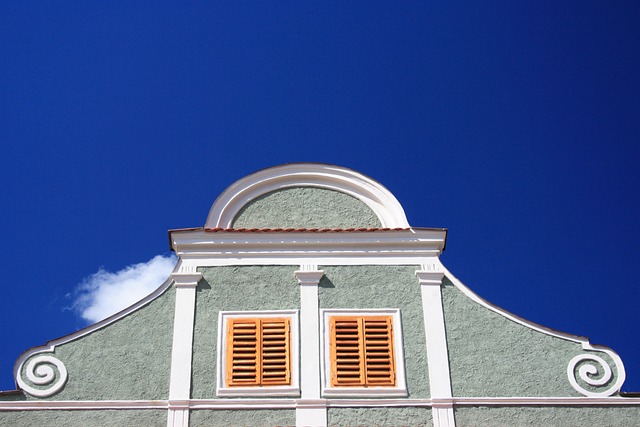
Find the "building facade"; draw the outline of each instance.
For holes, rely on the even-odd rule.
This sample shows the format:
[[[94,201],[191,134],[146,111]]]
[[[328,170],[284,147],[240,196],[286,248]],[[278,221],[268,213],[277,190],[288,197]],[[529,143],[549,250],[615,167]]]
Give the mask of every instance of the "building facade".
[[[204,227],[169,231],[171,248],[179,258],[173,273],[156,291],[132,306],[92,326],[22,353],[14,367],[17,391],[0,393],[0,425],[47,425],[288,426],[564,426],[640,426],[640,398],[620,395],[620,388],[625,379],[624,364],[612,349],[591,345],[587,339],[545,328],[500,309],[477,296],[446,269],[439,259],[446,242],[446,229],[410,227],[399,201],[381,184],[353,170],[322,164],[291,164],[259,171],[232,184],[214,202]]]

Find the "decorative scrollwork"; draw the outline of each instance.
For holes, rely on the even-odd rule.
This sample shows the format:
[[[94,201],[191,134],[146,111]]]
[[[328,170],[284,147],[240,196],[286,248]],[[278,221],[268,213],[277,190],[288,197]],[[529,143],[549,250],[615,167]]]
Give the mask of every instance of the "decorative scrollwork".
[[[617,391],[621,385],[619,380],[610,387],[602,391],[595,391],[587,390],[578,383],[578,378],[588,385],[596,388],[604,386],[611,382],[613,376],[613,372],[610,365],[602,358],[593,354],[582,354],[574,357],[569,363],[567,369],[568,379],[574,389],[586,396],[597,397],[609,396]],[[575,370],[578,365],[578,371]]]
[[[40,397],[46,397],[52,395],[61,389],[66,383],[68,376],[66,368],[62,362],[54,356],[48,355],[40,355],[31,359],[26,366],[22,365],[17,376],[17,382],[21,389],[33,396]],[[27,383],[21,374],[23,371],[26,378],[31,384]]]

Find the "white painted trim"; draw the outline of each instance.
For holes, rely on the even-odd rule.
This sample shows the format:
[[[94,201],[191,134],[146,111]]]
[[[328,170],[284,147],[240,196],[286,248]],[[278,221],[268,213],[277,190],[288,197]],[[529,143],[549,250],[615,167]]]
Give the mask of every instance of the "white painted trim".
[[[169,396],[170,400],[179,399],[189,399],[191,384],[191,362],[193,351],[193,333],[195,313],[196,285],[202,277],[202,273],[175,273],[171,276],[175,280],[176,290],[173,335]]]
[[[322,321],[321,342],[323,360],[321,373],[323,397],[350,397],[373,396],[389,397],[394,396],[400,397],[407,396],[403,346],[403,339],[401,319],[399,309],[385,308],[381,309],[320,309]],[[331,360],[330,351],[330,335],[329,318],[336,315],[345,316],[351,315],[358,316],[369,316],[391,315],[393,324],[394,351],[396,379],[396,387],[332,387],[330,383]]]
[[[299,314],[298,310],[264,310],[262,311],[220,311],[218,319],[217,372],[217,396],[300,396],[299,335]],[[291,386],[285,386],[253,387],[226,387],[225,383],[226,369],[226,336],[227,320],[231,318],[250,318],[263,318],[286,317],[290,319],[291,379]]]
[[[408,224],[403,208],[392,193],[378,182],[355,171],[338,166],[321,164],[300,163],[278,166],[262,170],[238,180],[226,189],[216,200],[210,210],[205,224],[206,228],[230,228],[237,213],[250,201],[262,195],[278,189],[294,187],[317,187],[342,192],[360,200],[373,210],[382,223],[382,227],[397,228],[407,228]]]
[[[430,391],[432,398],[450,398],[452,394],[448,349],[445,328],[441,289],[442,280],[444,272],[434,268],[434,262],[424,264],[422,270],[416,272],[421,289],[421,294],[426,343],[427,361],[429,376]],[[454,411],[451,404],[439,407],[433,407],[432,414],[434,427],[455,427]]]
[[[320,399],[321,383],[320,372],[321,368],[320,355],[320,332],[318,285],[324,274],[323,270],[317,270],[317,264],[302,264],[299,270],[294,273],[300,287],[300,322],[301,364],[304,368],[301,373],[301,397],[296,408],[296,426],[300,427],[313,426],[327,426],[327,420],[326,403]]]
[[[602,391],[598,392],[591,391],[582,387],[577,381],[575,369],[578,364],[581,364],[578,370],[578,374],[582,382],[594,387],[600,387],[607,384],[613,376],[612,369],[604,359],[594,354],[587,353],[585,354],[580,354],[571,359],[567,367],[567,374],[569,382],[575,390],[586,396],[593,397],[603,397],[612,395],[621,388],[624,378],[618,377],[616,382]],[[599,374],[602,375],[598,378],[593,378]],[[587,364],[582,362],[588,361]]]
[[[99,400],[97,401],[5,401],[7,402],[0,401],[0,411],[26,411],[49,410],[75,410],[79,409],[88,410],[107,410],[111,409],[120,410],[136,409],[140,410],[159,409],[163,410],[168,408],[168,400]]]
[[[616,407],[625,406],[640,406],[640,398],[622,397],[457,397],[446,399],[439,399],[359,398],[321,399],[317,400],[299,399],[255,399],[247,398],[235,399],[231,398],[217,399],[191,399],[183,402],[190,410],[241,409],[294,409],[298,407],[320,407],[324,405],[329,408],[350,407],[430,407],[446,405],[451,405],[455,407],[474,406],[499,407],[506,406],[573,406],[577,407],[596,406]],[[161,410],[169,408],[169,400],[94,400],[72,401],[0,401],[0,411],[79,410]]]
[[[327,427],[327,409],[326,404],[322,405],[308,405],[298,404],[296,407],[296,427]]]
[[[300,285],[300,321],[301,365],[305,368],[301,374],[301,397],[304,399],[320,399],[320,370],[319,313],[318,286],[319,282],[324,275],[324,271],[314,270],[302,271],[303,265],[300,270],[294,273],[297,280]]]
[[[426,349],[431,398],[447,398],[452,396],[448,352],[444,321],[441,291],[441,282],[444,272],[435,272],[415,271],[421,287],[421,293],[426,343]]]
[[[171,362],[169,392],[170,403],[168,412],[167,427],[189,427],[189,411],[182,408],[176,408],[172,402],[179,400],[186,400],[190,399],[193,344],[193,334],[195,317],[196,289],[198,283],[202,278],[202,274],[187,266],[183,266],[181,270],[172,274],[176,289]]]
[[[439,255],[444,248],[447,230],[431,229],[407,229],[392,231],[334,232],[321,233],[315,232],[209,232],[202,230],[177,230],[170,233],[171,247],[181,259],[196,258],[242,258],[323,257],[398,256],[415,256],[430,257]]]
[[[39,386],[47,386],[47,388],[40,388],[34,387],[29,384],[19,375],[15,378],[19,387],[25,392],[36,397],[47,397],[56,393],[65,385],[68,378],[68,373],[64,363],[54,356],[43,353],[30,359],[25,369],[26,376],[30,383]]]
[[[569,380],[573,388],[582,393],[588,396],[609,396],[614,394],[619,391],[626,377],[624,365],[619,355],[609,348],[604,346],[594,345],[590,343],[588,338],[554,330],[527,320],[505,310],[483,299],[467,287],[448,270],[437,257],[433,261],[444,271],[445,275],[452,283],[455,286],[473,301],[490,310],[514,322],[539,332],[555,337],[580,344],[583,350],[605,353],[611,358],[615,366],[617,374],[617,379],[614,385],[601,392],[589,392],[581,387],[576,387],[573,381]],[[570,377],[569,371],[573,372],[572,365],[576,358],[569,362],[567,370]]]
[[[175,409],[169,408],[168,411],[167,423],[167,427],[189,427],[189,419],[190,411],[187,409]]]
[[[207,267],[255,265],[281,265],[298,266],[303,262],[313,259],[314,263],[320,265],[342,266],[347,265],[361,266],[364,265],[402,265],[419,266],[427,258],[423,256],[395,256],[387,255],[375,257],[369,256],[347,257],[333,257],[329,255],[315,258],[298,256],[266,257],[247,258],[249,259],[231,257],[227,259],[221,258],[193,257],[187,257],[182,261],[186,264],[190,264],[197,265],[201,267]]]

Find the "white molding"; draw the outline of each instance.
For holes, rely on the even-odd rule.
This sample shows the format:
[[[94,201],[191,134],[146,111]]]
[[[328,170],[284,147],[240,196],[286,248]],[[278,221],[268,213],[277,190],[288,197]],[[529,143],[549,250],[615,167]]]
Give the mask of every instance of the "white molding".
[[[426,344],[427,363],[428,367],[430,390],[432,398],[450,398],[452,394],[448,349],[445,329],[441,290],[442,280],[445,271],[434,268],[435,263],[431,262],[422,266],[422,270],[415,273],[420,284]],[[433,408],[432,413],[434,427],[455,427],[455,421],[453,408],[450,404]]]
[[[612,369],[606,361],[597,355],[590,353],[580,354],[571,359],[567,367],[567,374],[569,382],[575,390],[586,396],[593,397],[601,397],[610,396],[620,389],[624,381],[624,377],[618,377],[615,383],[602,391],[598,392],[591,391],[582,387],[577,381],[575,369],[577,365],[585,361],[590,363],[583,363],[578,369],[578,375],[583,382],[594,387],[600,387],[607,384],[613,377]],[[600,378],[593,378],[599,374]]]
[[[320,399],[320,354],[318,285],[325,271],[317,270],[310,270],[306,271],[300,270],[294,273],[297,280],[300,285],[300,329],[301,365],[305,368],[301,375],[301,397],[305,399]]]
[[[572,359],[569,363],[567,370],[569,381],[572,387],[581,393],[591,397],[598,396],[609,396],[619,391],[626,378],[626,374],[624,365],[619,355],[609,348],[604,346],[591,344],[588,338],[559,331],[543,326],[531,321],[524,319],[485,300],[476,294],[458,279],[436,258],[434,261],[445,272],[445,276],[461,291],[468,297],[475,302],[488,309],[516,323],[547,335],[573,342],[580,344],[585,351],[602,352],[608,355],[612,360],[616,369],[617,377],[616,382],[612,386],[601,392],[590,392],[577,385],[573,376],[573,363],[577,361],[577,358]],[[594,365],[590,365],[589,372],[594,372],[593,369],[598,369]],[[602,366],[606,372],[604,365],[609,365],[605,363]],[[597,359],[596,363],[601,363]]]
[[[218,318],[217,364],[217,396],[300,396],[299,335],[299,314],[298,310],[262,310],[260,311],[220,311]],[[290,335],[291,385],[287,386],[249,387],[228,387],[225,385],[226,365],[226,334],[227,320],[231,318],[244,318],[246,317],[270,318],[279,317],[286,317],[290,319]]]
[[[317,287],[325,272],[321,270],[303,270],[304,266],[301,266],[301,270],[295,271],[295,275],[298,282],[301,286],[313,286]]]
[[[195,287],[202,278],[202,273],[198,272],[190,272],[188,273],[182,272],[171,273],[171,277],[175,283],[175,287]]]
[[[324,275],[324,271],[318,270],[316,264],[302,264],[299,270],[294,273],[300,287],[300,330],[301,364],[304,368],[301,373],[301,400],[299,400],[296,409],[296,426],[300,427],[311,426],[327,426],[327,420],[326,403],[320,399],[321,383],[320,372],[321,368],[320,355],[320,331],[318,288],[319,283]]]
[[[93,401],[89,400],[83,401],[64,401],[0,401],[0,411],[26,411],[49,410],[72,410],[76,409],[97,410],[107,410],[111,409],[120,410],[137,409],[141,410],[158,409],[168,409],[168,400],[101,400]]]
[[[387,231],[337,232],[233,232],[229,231],[209,232],[199,229],[197,230],[175,230],[170,233],[171,246],[177,255],[184,260],[191,258],[242,258],[246,260],[256,258],[270,258],[297,257],[308,260],[314,257],[333,257],[337,258],[371,256],[413,256],[432,257],[441,254],[445,244],[446,230],[438,229],[412,229]]]
[[[448,352],[445,329],[441,292],[441,282],[445,272],[433,272],[415,271],[421,286],[421,291],[423,314],[426,342],[426,349],[431,398],[447,398],[452,396]]]
[[[171,360],[169,392],[170,401],[190,399],[193,344],[193,334],[195,317],[196,289],[198,281],[202,279],[202,274],[184,265],[181,270],[172,274],[176,289]],[[189,411],[181,408],[175,409],[171,404],[168,413],[167,427],[189,427]]]
[[[197,265],[201,267],[207,267],[255,265],[284,265],[297,267],[311,258],[302,256],[279,256],[248,258],[212,258],[204,256],[202,257],[185,257],[182,261],[186,264],[190,264]],[[419,266],[427,258],[423,256],[371,256],[335,257],[328,255],[313,258],[314,263],[321,265],[341,266],[350,265],[400,265]]]
[[[43,353],[30,359],[25,369],[26,376],[30,383],[39,386],[47,386],[47,388],[40,388],[34,387],[29,384],[23,379],[21,374],[16,377],[16,381],[19,387],[25,392],[36,397],[48,397],[58,392],[65,385],[68,378],[68,373],[64,363],[54,356]],[[23,368],[20,368],[20,374]]]
[[[217,399],[191,399],[182,402],[191,410],[240,409],[294,409],[298,407],[320,407],[324,405],[329,408],[350,407],[431,407],[445,405],[451,405],[455,407],[474,406],[496,407],[509,406],[569,406],[574,407],[597,406],[615,407],[624,406],[640,406],[640,398],[624,397],[456,397],[447,399],[414,399],[382,398],[365,399],[347,398],[310,400],[304,399],[259,399],[243,398],[235,399],[231,398]],[[79,410],[161,410],[169,408],[169,400],[120,400],[44,401],[34,400],[32,401],[0,401],[0,411]]]
[[[296,403],[296,427],[327,427],[327,409],[326,402],[320,403],[316,403],[312,402],[308,403]]]
[[[407,396],[407,390],[405,372],[402,328],[400,310],[391,308],[373,309],[331,309],[320,309],[322,321],[321,344],[323,359],[321,375],[323,397],[360,397],[364,396],[397,397]],[[332,387],[330,383],[330,375],[331,367],[329,318],[335,315],[373,316],[388,315],[392,317],[393,327],[394,350],[396,381],[396,387]]]
[[[250,201],[262,195],[278,189],[294,187],[317,187],[341,192],[357,198],[371,208],[381,221],[382,227],[397,228],[404,228],[409,227],[403,208],[392,193],[378,182],[355,171],[337,166],[321,164],[300,163],[278,166],[262,170],[238,180],[230,186],[216,199],[211,208],[205,224],[206,228],[229,228],[238,212]]]

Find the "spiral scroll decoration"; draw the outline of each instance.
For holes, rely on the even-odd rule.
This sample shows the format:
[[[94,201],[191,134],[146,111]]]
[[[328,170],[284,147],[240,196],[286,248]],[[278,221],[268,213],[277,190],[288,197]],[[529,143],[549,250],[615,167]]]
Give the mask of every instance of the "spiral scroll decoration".
[[[601,391],[595,391],[587,390],[578,383],[578,378],[585,383],[593,387],[601,387],[607,385],[613,379],[613,372],[610,365],[602,358],[593,354],[581,354],[573,358],[569,363],[567,369],[568,379],[574,389],[586,396],[595,397],[602,397],[609,396],[617,391],[621,384],[617,381],[605,390]],[[575,367],[579,365],[577,372]]]
[[[52,395],[60,390],[65,384],[68,378],[68,374],[65,366],[60,360],[53,356],[49,355],[40,355],[31,359],[26,365],[21,367],[20,372],[24,372],[25,375],[30,384],[24,379],[22,375],[17,375],[17,382],[21,389],[33,396],[38,397],[46,397]]]

